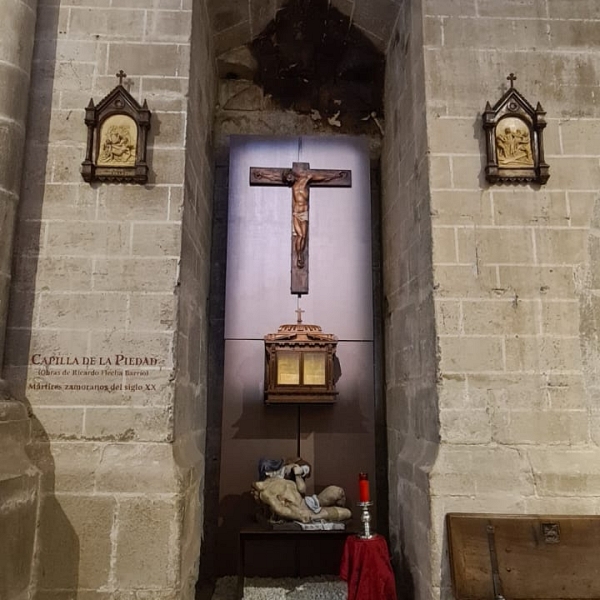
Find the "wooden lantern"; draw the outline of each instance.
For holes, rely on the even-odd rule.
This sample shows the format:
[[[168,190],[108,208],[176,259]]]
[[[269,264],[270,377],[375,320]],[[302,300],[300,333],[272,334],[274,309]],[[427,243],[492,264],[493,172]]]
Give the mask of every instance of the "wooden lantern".
[[[270,404],[294,404],[333,403],[336,399],[334,362],[337,343],[337,337],[331,334],[323,333],[321,327],[300,322],[295,324],[284,324],[279,328],[277,333],[267,334],[264,339],[265,343],[265,403]]]

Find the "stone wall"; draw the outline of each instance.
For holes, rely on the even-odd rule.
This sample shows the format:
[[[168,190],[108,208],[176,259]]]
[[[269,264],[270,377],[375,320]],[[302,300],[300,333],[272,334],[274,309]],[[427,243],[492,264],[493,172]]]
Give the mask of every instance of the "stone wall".
[[[30,423],[25,405],[13,399],[3,387],[0,391],[0,540],[0,597],[7,600],[25,600],[29,598],[29,589],[32,572],[35,532],[37,522],[40,478],[39,472],[32,464],[26,452],[26,445],[30,438]]]
[[[432,218],[435,303],[439,350],[440,451],[431,475],[432,543],[431,547],[432,589],[426,596],[449,595],[443,524],[444,513],[455,511],[481,511],[512,513],[597,513],[600,497],[599,415],[595,401],[597,394],[597,203],[600,180],[598,138],[600,109],[598,103],[600,14],[596,2],[568,2],[560,0],[464,0],[460,2],[424,1],[425,73]],[[506,77],[511,71],[517,74],[516,88],[535,105],[539,100],[547,111],[546,156],[551,175],[547,185],[488,185],[483,176],[485,146],[480,116],[487,100],[493,104],[507,87]]]
[[[21,403],[0,406],[0,488],[21,500],[12,514],[0,503],[0,532],[22,526],[24,534],[8,552],[20,560],[10,571],[10,600],[26,595],[34,534],[37,539],[33,578],[37,600],[67,600],[77,588],[91,600],[128,599],[159,600],[192,597],[200,540],[205,435],[209,264],[215,265],[213,284],[223,283],[224,244],[216,241],[211,259],[212,158],[219,168],[215,232],[224,235],[229,134],[331,134],[336,128],[314,114],[282,110],[251,81],[256,67],[247,53],[221,56],[222,81],[216,84],[206,3],[185,1],[46,0],[39,5],[25,164],[14,264],[4,372],[15,393],[31,406],[34,438],[28,453],[43,474],[40,515],[35,532],[37,475],[24,451],[30,426]],[[387,52],[385,124],[378,116],[369,121],[372,158],[379,158],[379,127],[384,125],[382,225],[391,548],[399,568],[401,592],[423,598],[449,595],[443,516],[450,511],[594,513],[600,506],[598,379],[598,205],[599,48],[600,13],[595,0],[404,0]],[[117,84],[114,74],[122,67],[134,98],[147,100],[153,115],[149,157],[151,176],[147,186],[84,184],[79,173],[87,139],[82,113],[91,96],[97,102]],[[516,88],[549,111],[546,144],[551,176],[547,186],[488,186],[483,177],[482,109],[501,95],[509,72],[517,73]],[[0,319],[10,276],[10,222],[17,201],[28,60],[7,51],[9,40],[26,39],[36,3],[13,0],[11,6],[29,17],[20,37],[0,35],[0,77],[0,134],[8,151],[0,162],[3,239],[0,254]],[[235,31],[222,22],[212,30],[217,54]],[[278,2],[252,20],[258,31],[273,17]],[[218,291],[212,290],[214,327],[219,328]],[[217,104],[214,156],[210,136],[215,97]],[[208,420],[218,437],[218,408]]]
[[[186,475],[183,484],[180,551],[181,557],[182,598],[192,598],[197,577],[204,518],[205,458],[207,417],[208,324],[208,304],[210,284],[213,187],[212,123],[217,85],[210,26],[205,3],[195,4],[193,12],[189,99],[187,121],[185,179],[182,234],[181,267],[178,292],[179,302],[177,333],[177,370],[175,409],[175,456],[178,465]]]
[[[211,121],[214,86],[204,4],[194,3],[194,88],[189,90],[192,107],[187,115],[192,3],[185,0],[160,0],[156,2],[48,1],[39,5],[24,176],[16,246],[5,372],[15,392],[30,403],[35,425],[30,454],[44,476],[34,570],[36,599],[64,600],[80,589],[90,598],[107,599],[118,589],[122,598],[192,598],[201,514],[198,489],[203,467],[202,409],[204,402],[204,317],[207,289],[211,174],[206,123]],[[138,101],[145,99],[153,112],[149,148],[150,179],[147,185],[85,184],[79,172],[85,153],[86,130],[82,114],[91,97],[97,103],[119,83],[114,74],[122,67],[128,75],[125,84]],[[192,165],[185,162],[186,120],[189,126]],[[198,213],[182,234],[182,211]]]
[[[421,2],[404,2],[388,49],[385,98],[386,127],[382,160],[383,203],[382,220],[386,392],[389,468],[389,502],[391,550],[400,576],[399,585],[401,596],[423,598],[427,596],[432,575],[429,562],[430,512],[428,472],[436,456],[439,434],[436,382],[436,355],[431,254],[432,250],[426,122]]]

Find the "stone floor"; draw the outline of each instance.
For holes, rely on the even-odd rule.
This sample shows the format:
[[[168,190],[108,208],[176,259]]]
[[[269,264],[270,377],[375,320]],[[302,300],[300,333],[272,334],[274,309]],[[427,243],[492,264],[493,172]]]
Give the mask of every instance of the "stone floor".
[[[245,578],[244,600],[347,600],[347,584],[334,576],[316,576],[304,578]],[[211,600],[236,600],[237,577],[232,576],[220,578],[217,582]]]

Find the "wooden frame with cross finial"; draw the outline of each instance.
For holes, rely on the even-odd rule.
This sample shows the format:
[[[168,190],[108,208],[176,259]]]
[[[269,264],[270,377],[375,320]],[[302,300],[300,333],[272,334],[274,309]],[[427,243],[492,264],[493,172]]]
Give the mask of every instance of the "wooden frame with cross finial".
[[[510,83],[510,87],[493,107],[487,102],[483,115],[483,126],[486,137],[487,158],[484,175],[489,183],[510,183],[531,182],[543,185],[549,180],[549,166],[544,159],[543,131],[546,126],[545,113],[540,103],[534,108],[514,86],[514,82],[517,78],[513,72],[507,78]]]
[[[147,148],[148,133],[150,129],[151,113],[145,100],[142,106],[135,100],[123,85],[123,79],[128,75],[121,69],[116,75],[120,83],[104,98],[95,106],[92,98],[85,110],[85,120],[88,130],[85,160],[82,164],[81,171],[83,179],[90,183],[97,181],[104,182],[131,183],[145,184],[148,179]]]

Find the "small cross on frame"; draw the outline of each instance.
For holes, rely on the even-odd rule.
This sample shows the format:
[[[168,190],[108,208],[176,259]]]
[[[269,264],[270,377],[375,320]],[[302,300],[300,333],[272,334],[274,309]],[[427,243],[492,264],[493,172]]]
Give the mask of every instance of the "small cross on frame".
[[[288,186],[292,188],[292,239],[291,262],[291,293],[299,295],[308,294],[308,245],[309,211],[309,189],[314,186],[343,187],[351,187],[351,170],[326,170],[310,169],[309,163],[294,162],[291,169],[287,168],[272,168],[250,167],[250,185],[265,185]]]
[[[517,78],[517,76],[513,73],[511,72],[507,78],[510,82],[510,84],[511,90],[514,86],[514,82]]]
[[[123,79],[128,76],[127,75],[121,68],[120,70],[116,75],[119,79],[119,85],[122,85]]]

